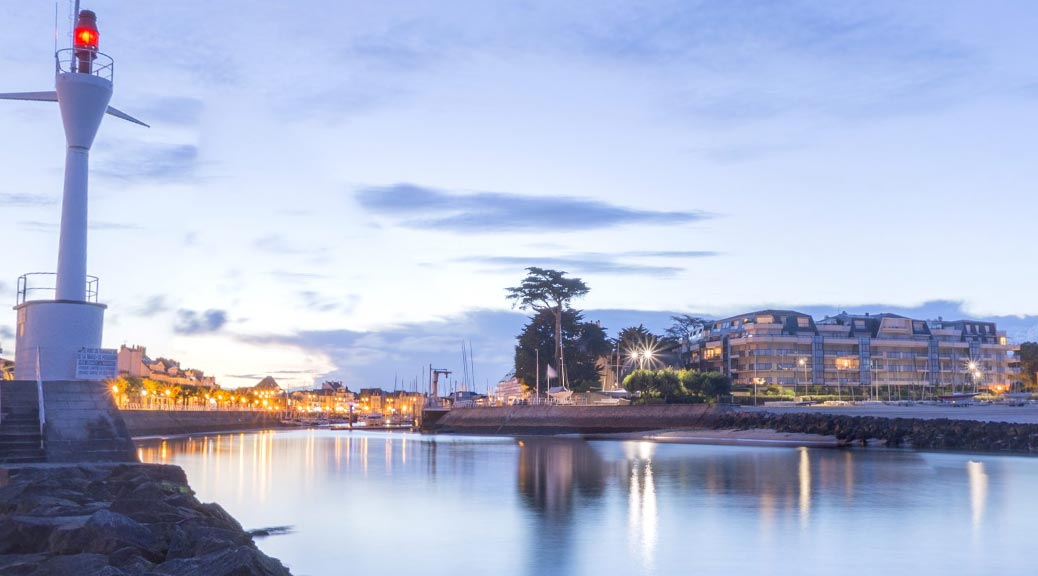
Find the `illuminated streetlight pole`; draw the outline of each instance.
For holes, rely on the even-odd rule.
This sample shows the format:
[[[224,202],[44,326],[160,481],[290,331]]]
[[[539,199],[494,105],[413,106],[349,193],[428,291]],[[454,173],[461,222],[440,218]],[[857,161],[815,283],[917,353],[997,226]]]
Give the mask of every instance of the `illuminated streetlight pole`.
[[[805,383],[806,381],[806,359],[801,356],[798,360],[799,365],[803,371],[805,376]],[[797,376],[794,370],[794,401],[797,397]]]

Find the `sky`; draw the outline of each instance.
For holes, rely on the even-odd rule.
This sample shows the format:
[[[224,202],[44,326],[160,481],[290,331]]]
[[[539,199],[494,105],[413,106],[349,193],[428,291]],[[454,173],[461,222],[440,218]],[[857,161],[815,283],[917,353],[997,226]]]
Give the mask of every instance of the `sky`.
[[[234,3],[84,0],[81,7],[97,12],[102,51],[115,58],[114,106],[151,124],[150,129],[106,117],[91,153],[89,273],[100,277],[100,300],[107,304],[104,345],[136,344],[216,376],[224,387],[251,385],[268,373],[289,387],[334,378],[352,387],[411,385],[430,363],[462,373],[462,342],[472,343],[477,387],[491,386],[509,370],[524,317],[505,297],[530,265],[558,269],[585,280],[591,293],[573,304],[611,332],[640,323],[661,331],[676,312],[719,317],[767,307],[796,309],[819,315],[845,311],[893,311],[917,317],[995,318],[1017,339],[1038,337],[1037,273],[1029,266],[1036,208],[1038,121],[1038,6],[1028,2],[931,2],[619,1],[269,2]],[[0,101],[0,292],[13,306],[18,275],[55,269],[65,142],[56,105],[48,103]],[[3,0],[0,92],[52,90],[55,31],[53,5]],[[15,312],[0,314],[0,348],[13,355]],[[58,26],[62,43],[69,28],[64,0]]]

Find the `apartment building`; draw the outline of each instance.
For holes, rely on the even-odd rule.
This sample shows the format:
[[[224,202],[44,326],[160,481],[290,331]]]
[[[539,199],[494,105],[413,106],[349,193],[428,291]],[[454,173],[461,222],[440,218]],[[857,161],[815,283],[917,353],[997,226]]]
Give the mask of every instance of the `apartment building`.
[[[791,389],[801,386],[856,387],[864,386],[911,387],[923,390],[1004,392],[1020,377],[1012,354],[1016,349],[993,322],[969,320],[919,320],[888,313],[858,315],[843,313],[817,320],[806,314],[790,310],[761,310],[714,321],[705,326],[702,338],[690,345],[691,366],[701,370],[719,371],[731,376],[736,387],[775,384]]]

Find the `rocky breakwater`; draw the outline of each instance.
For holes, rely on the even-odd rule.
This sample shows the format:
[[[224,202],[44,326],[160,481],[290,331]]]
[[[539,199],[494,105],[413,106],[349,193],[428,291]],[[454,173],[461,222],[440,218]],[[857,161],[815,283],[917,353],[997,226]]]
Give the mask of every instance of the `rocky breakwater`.
[[[282,563],[259,552],[250,535],[217,504],[198,502],[188,485],[183,470],[174,466],[139,464],[88,464],[80,465],[25,465],[0,468],[0,575],[49,576],[67,575],[86,576],[148,575],[153,576],[291,576]]]
[[[945,419],[895,418],[817,414],[731,411],[711,414],[700,422],[701,427],[716,429],[768,429],[776,431],[833,436],[846,445],[884,445],[888,447],[941,450],[1026,453],[1033,454],[1038,453],[1038,425],[1016,423]]]

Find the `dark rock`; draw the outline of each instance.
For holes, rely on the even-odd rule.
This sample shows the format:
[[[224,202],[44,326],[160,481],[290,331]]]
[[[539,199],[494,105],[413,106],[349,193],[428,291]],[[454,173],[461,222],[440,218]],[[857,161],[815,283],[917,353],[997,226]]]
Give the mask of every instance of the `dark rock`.
[[[121,548],[132,547],[140,550],[141,555],[152,561],[161,560],[164,547],[150,530],[127,516],[107,510],[99,510],[89,517],[87,521],[79,526],[60,527],[50,535],[50,552],[58,554],[68,554],[88,552],[108,555]]]
[[[31,574],[47,556],[40,554],[25,555],[13,554],[7,554],[5,555],[0,555],[0,574],[7,576],[21,576]]]
[[[129,546],[117,550],[110,554],[108,558],[111,565],[121,569],[126,572],[133,574],[141,574],[149,571],[154,567],[154,563],[142,557],[140,548]]]
[[[51,534],[56,530],[63,527],[70,527],[84,525],[87,517],[42,517],[13,515],[4,517],[0,525],[0,554],[31,554],[48,552],[48,544]]]
[[[219,505],[215,503],[203,503],[197,508],[204,514],[218,521],[221,526],[231,530],[244,531],[239,522],[229,514]]]
[[[73,466],[33,466],[0,468],[0,574],[15,576],[152,576],[164,574],[200,574],[206,576],[284,576],[290,573],[277,561],[266,556],[255,547],[251,536],[219,505],[198,503],[182,470],[174,466],[93,464]]]
[[[156,567],[153,573],[168,576],[195,576],[201,574],[208,576],[290,576],[289,571],[278,561],[264,555],[254,548],[242,546],[235,548],[218,551],[198,557],[170,560]]]
[[[122,571],[114,572],[101,572],[110,567],[105,556],[97,554],[77,554],[75,555],[66,555],[52,556],[41,562],[35,571],[31,572],[30,576],[99,576],[103,574],[107,576],[121,576],[126,574]]]

